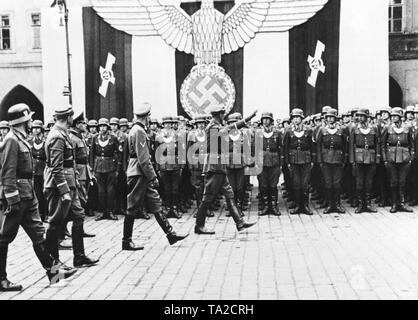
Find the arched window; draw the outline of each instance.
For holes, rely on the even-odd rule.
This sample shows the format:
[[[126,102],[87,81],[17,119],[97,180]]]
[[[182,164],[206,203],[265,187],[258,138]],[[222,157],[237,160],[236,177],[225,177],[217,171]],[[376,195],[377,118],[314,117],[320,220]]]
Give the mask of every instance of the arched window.
[[[34,113],[33,119],[44,120],[44,111],[42,103],[39,100],[30,90],[21,85],[17,85],[1,100],[0,107],[0,120],[7,120],[7,112],[10,107],[16,104],[20,103],[24,103],[28,105]]]

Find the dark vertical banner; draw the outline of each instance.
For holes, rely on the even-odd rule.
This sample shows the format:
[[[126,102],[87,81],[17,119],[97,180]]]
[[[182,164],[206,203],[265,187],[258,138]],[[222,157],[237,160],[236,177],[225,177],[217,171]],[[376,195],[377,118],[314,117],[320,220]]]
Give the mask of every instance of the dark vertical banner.
[[[87,118],[92,119],[98,119],[102,117],[127,117],[132,118],[133,99],[132,84],[132,60],[131,56],[132,36],[113,28],[101,19],[91,7],[85,7],[83,10],[83,20],[85,60],[86,111]],[[100,67],[106,68],[108,53],[110,53],[117,59],[112,69],[115,79],[115,84],[109,83],[106,96],[104,98],[98,91],[102,83],[102,78],[99,72]]]
[[[302,25],[293,28],[289,33],[290,87],[290,108],[297,107],[303,108],[306,114],[314,114],[320,112],[323,106],[328,105],[338,109],[338,91],[339,57],[340,21],[340,0],[329,0],[322,10],[315,16]],[[315,87],[308,83],[308,79],[312,72],[308,59],[309,56],[314,57],[319,40],[325,45],[325,50],[321,56],[325,69],[325,73],[319,72],[316,81]]]
[[[236,98],[233,110],[230,112],[238,112],[242,113],[243,109],[243,74],[244,52],[242,48],[237,51],[230,54],[226,54],[222,56],[222,60],[220,66],[224,68],[226,73],[230,76],[235,86],[236,94]],[[178,115],[189,117],[182,107],[180,100],[180,94],[181,86],[195,64],[193,55],[184,53],[176,50],[175,56],[176,74],[177,109],[178,111]],[[215,8],[224,14],[228,13],[235,5],[235,1],[215,1]],[[194,3],[182,3],[181,6],[190,16],[200,9],[201,4],[199,1]]]

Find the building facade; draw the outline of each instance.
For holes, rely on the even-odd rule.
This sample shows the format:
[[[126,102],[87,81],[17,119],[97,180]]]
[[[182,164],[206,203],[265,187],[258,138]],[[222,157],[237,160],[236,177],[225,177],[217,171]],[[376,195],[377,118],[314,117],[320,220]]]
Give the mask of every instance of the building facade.
[[[1,0],[0,11],[0,120],[6,119],[8,109],[12,104],[23,102],[27,103],[35,113],[34,118],[44,120],[44,108],[43,101],[44,91],[48,88],[43,88],[42,63],[42,52],[41,29],[43,21],[41,13],[42,8],[50,7],[54,0]],[[64,27],[62,19],[63,15],[57,7],[57,15],[56,24]],[[88,0],[71,0],[71,5],[88,2]]]
[[[389,0],[389,34],[390,76],[390,103],[392,107],[403,107],[418,104],[418,0]]]

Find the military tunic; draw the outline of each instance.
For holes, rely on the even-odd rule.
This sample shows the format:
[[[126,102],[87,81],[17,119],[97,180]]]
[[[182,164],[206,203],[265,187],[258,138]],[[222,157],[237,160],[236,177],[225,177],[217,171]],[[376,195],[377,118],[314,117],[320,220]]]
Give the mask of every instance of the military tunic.
[[[48,215],[46,202],[43,190],[44,180],[44,173],[46,165],[45,142],[44,138],[33,137],[30,141],[31,147],[31,151],[33,159],[33,165],[34,187],[35,191],[39,204],[39,210],[42,220],[45,221]]]
[[[120,150],[119,147],[119,143],[116,137],[112,133],[108,133],[105,135],[99,134],[94,136],[90,150],[90,164],[94,171],[94,174],[97,180],[98,192],[98,196],[101,207],[101,210],[105,216],[113,213],[115,201],[115,193],[117,178],[117,173]]]

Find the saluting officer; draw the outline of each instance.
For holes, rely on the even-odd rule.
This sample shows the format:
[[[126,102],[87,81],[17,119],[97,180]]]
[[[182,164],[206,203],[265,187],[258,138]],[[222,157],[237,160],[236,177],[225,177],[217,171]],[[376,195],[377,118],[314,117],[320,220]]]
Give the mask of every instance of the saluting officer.
[[[368,119],[369,115],[369,110],[365,108],[360,108],[356,113],[356,117],[359,121],[351,129],[349,141],[349,159],[354,168],[356,184],[356,191],[359,204],[355,212],[357,214],[365,212],[377,212],[371,205],[371,195],[373,184],[373,179],[376,173],[376,165],[380,163],[380,148],[379,135],[377,127],[370,124]]]
[[[6,268],[9,245],[16,237],[21,225],[31,240],[36,255],[46,272],[51,284],[57,283],[61,279],[69,278],[75,273],[77,269],[62,270],[60,264],[50,254],[45,244],[45,230],[38,211],[38,203],[33,186],[33,173],[31,151],[31,145],[26,141],[31,125],[31,119],[33,114],[28,106],[24,104],[18,104],[8,109],[8,116],[12,129],[4,138],[3,147],[0,157],[0,199],[1,203],[0,218],[0,291],[19,291],[24,288],[20,285],[11,283],[7,278]]]
[[[115,135],[109,132],[110,127],[108,119],[102,118],[98,122],[100,133],[94,136],[90,150],[90,164],[94,171],[94,174],[97,181],[99,202],[101,207],[101,213],[96,218],[96,222],[104,219],[113,220],[119,220],[114,214],[114,204],[118,161],[120,152],[119,143]]]
[[[44,131],[44,127],[42,121],[38,120],[35,120],[32,125],[32,137],[29,141],[31,145],[31,151],[33,159],[33,171],[34,187],[36,196],[38,200],[39,208],[39,212],[41,217],[44,222],[46,222],[48,216],[47,207],[43,191],[44,177],[44,172],[46,165],[46,156],[44,144],[45,144]]]
[[[149,151],[149,138],[146,132],[146,128],[149,124],[149,119],[151,112],[151,104],[145,103],[138,108],[134,110],[135,123],[130,131],[128,139],[129,152],[130,156],[127,172],[128,182],[128,205],[127,214],[124,220],[122,250],[134,251],[143,249],[143,247],[135,246],[132,240],[133,227],[136,213],[142,206],[146,206],[155,217],[159,225],[166,235],[168,240],[171,245],[186,238],[189,234],[183,235],[177,235],[163,213],[161,199],[157,191],[158,187],[158,181],[157,176],[151,162]]]
[[[83,133],[86,133],[86,123],[83,112],[80,112],[74,116],[72,125],[68,132],[73,145],[76,171],[76,176],[78,181],[77,188],[80,203],[83,208],[85,214],[88,210],[88,192],[89,184],[92,178],[90,168],[88,162],[88,150],[87,145],[83,136]],[[94,235],[85,233],[83,229],[83,237],[94,237]]]
[[[244,221],[234,201],[234,194],[227,177],[226,165],[229,159],[227,159],[228,152],[222,148],[221,138],[226,142],[229,140],[229,132],[233,129],[241,129],[250,121],[256,116],[256,111],[250,116],[240,121],[229,126],[224,126],[225,106],[221,104],[212,106],[209,109],[212,116],[212,119],[206,129],[206,134],[208,141],[208,150],[207,159],[205,163],[204,170],[205,178],[203,199],[197,213],[195,232],[197,234],[214,234],[214,231],[208,230],[205,226],[206,214],[211,204],[215,201],[218,194],[221,193],[225,196],[226,203],[230,214],[233,218],[239,232],[254,225],[256,222],[250,223]]]
[[[273,127],[273,113],[263,113],[261,117],[262,127],[257,134],[262,134],[263,146],[263,170],[258,176],[261,198],[260,200],[264,202],[264,210],[260,211],[258,215],[262,216],[270,214],[277,216],[281,215],[278,209],[278,182],[279,184],[281,166],[283,163],[283,144],[283,136],[281,132]]]
[[[297,108],[292,110],[291,115],[292,126],[285,132],[283,144],[284,156],[284,161],[288,168],[290,173],[290,177],[292,181],[293,192],[296,208],[289,213],[293,214],[299,214],[314,215],[309,206],[309,184],[313,163],[316,157],[316,153],[312,130],[303,126],[302,121],[304,117],[303,110]]]
[[[324,211],[324,214],[337,213],[345,213],[345,210],[341,206],[341,184],[343,175],[344,165],[346,163],[348,154],[348,129],[336,123],[338,112],[336,109],[329,109],[325,115],[327,125],[319,130],[317,138],[317,160],[320,165],[324,179],[325,185],[325,192],[327,207]]]
[[[85,255],[84,240],[84,210],[81,205],[77,189],[74,148],[71,139],[68,134],[68,128],[72,125],[74,112],[71,106],[58,107],[54,114],[56,122],[46,140],[45,145],[47,164],[45,175],[44,192],[48,203],[49,215],[49,226],[46,235],[46,239],[49,250],[53,257],[59,260],[58,241],[59,231],[63,229],[66,221],[72,220],[72,242],[74,257],[73,261],[74,267],[89,267],[95,265],[99,260],[90,258]]]
[[[399,211],[404,212],[413,212],[407,205],[405,200],[406,186],[406,181],[414,154],[414,145],[412,127],[402,122],[403,110],[400,108],[393,108],[391,114],[392,120],[392,124],[386,127],[383,132],[381,140],[383,161],[388,170],[390,181],[392,204],[391,213],[395,213]]]

